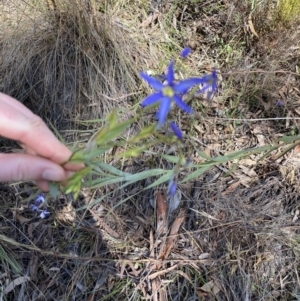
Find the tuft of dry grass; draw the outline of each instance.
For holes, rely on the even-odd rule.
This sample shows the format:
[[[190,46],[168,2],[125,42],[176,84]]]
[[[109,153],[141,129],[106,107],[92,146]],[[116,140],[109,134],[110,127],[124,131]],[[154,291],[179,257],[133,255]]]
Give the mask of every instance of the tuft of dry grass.
[[[135,57],[139,54],[139,47],[130,37],[125,29],[108,15],[101,13],[94,8],[93,1],[59,1],[55,0],[45,9],[46,2],[40,2],[39,6],[43,7],[44,11],[36,12],[37,8],[33,9],[30,20],[23,22],[13,30],[0,37],[1,61],[0,70],[2,91],[18,99],[46,120],[50,120],[56,128],[67,128],[70,120],[83,119],[101,118],[113,109],[121,106],[126,107],[128,98],[123,96],[137,91],[138,87],[137,82]]]

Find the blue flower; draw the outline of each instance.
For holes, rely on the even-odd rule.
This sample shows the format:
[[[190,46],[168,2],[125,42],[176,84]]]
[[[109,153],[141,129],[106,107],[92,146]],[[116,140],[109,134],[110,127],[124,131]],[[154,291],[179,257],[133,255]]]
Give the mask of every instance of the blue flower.
[[[170,122],[170,125],[172,130],[177,137],[177,138],[181,140],[183,137],[183,135],[181,131],[176,125],[174,122]]]
[[[191,50],[189,47],[187,47],[183,49],[180,55],[183,59],[184,58],[188,56],[190,54]]]
[[[38,207],[45,202],[45,199],[43,194],[40,194],[40,196],[39,194],[35,200],[35,203],[34,201],[35,206],[39,206]]]
[[[38,212],[40,210],[39,207],[33,204],[30,204],[29,209],[30,207],[30,210],[34,212]]]
[[[173,101],[177,104],[180,109],[188,113],[192,113],[192,109],[185,103],[179,95],[187,93],[190,88],[195,85],[204,84],[207,79],[199,78],[191,78],[175,83],[174,68],[174,63],[175,62],[171,61],[168,67],[165,84],[161,83],[159,80],[144,73],[140,73],[140,75],[151,87],[157,91],[152,94],[148,96],[142,101],[141,106],[149,106],[158,103],[160,104],[159,109],[156,115],[158,122],[157,128],[160,128],[165,122],[168,114],[171,109]]]
[[[172,177],[169,182],[168,189],[168,195],[169,197],[173,197],[175,195],[177,187],[177,185],[173,178],[174,177]]]
[[[43,219],[47,217],[49,214],[50,216],[50,212],[46,210],[42,210],[39,215],[40,218]]]
[[[279,100],[277,100],[276,105],[276,106],[281,107],[285,106],[284,105],[283,101]]]
[[[203,80],[203,84],[202,88],[196,93],[203,93],[209,90],[207,94],[207,99],[210,100],[214,92],[216,92],[217,88],[218,88],[217,83],[217,74],[215,69],[214,69],[211,74],[203,76],[202,78]]]
[[[30,206],[29,207],[32,212],[34,212],[38,213],[40,218],[43,219],[49,215],[50,215],[50,213],[49,211],[40,209],[40,207],[42,207],[45,202],[44,194],[41,194],[37,196],[37,197],[34,201],[34,203],[30,204]]]

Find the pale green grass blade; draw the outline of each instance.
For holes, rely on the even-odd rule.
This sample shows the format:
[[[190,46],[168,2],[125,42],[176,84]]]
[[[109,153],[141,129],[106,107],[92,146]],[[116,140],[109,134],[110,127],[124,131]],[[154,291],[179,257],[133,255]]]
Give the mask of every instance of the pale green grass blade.
[[[114,175],[123,176],[130,176],[130,174],[122,171],[109,164],[102,162],[101,163],[97,163],[97,167],[99,167],[105,170]]]
[[[214,164],[207,164],[209,165],[204,165],[198,169],[191,173],[185,178],[181,181],[180,180],[180,184],[184,183],[198,177],[211,168]]]
[[[162,159],[163,158],[172,163],[177,164],[180,158],[175,156],[167,155],[162,155]]]
[[[169,181],[170,178],[173,172],[172,169],[171,171],[167,171],[166,174],[165,174],[151,184],[145,188],[144,189],[144,190],[152,188],[157,186],[167,181]]]
[[[20,265],[14,258],[7,254],[7,253],[0,243],[0,259],[5,266],[5,262],[9,265],[14,274],[20,274],[22,271],[22,267]]]

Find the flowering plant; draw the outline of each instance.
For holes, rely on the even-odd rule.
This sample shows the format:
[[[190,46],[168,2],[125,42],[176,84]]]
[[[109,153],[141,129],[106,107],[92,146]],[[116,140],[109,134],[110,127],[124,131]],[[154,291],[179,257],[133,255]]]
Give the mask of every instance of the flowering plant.
[[[166,183],[169,198],[173,197],[177,189],[177,183],[181,184],[196,178],[214,166],[236,159],[244,158],[250,154],[273,150],[276,146],[267,146],[253,149],[243,150],[212,158],[196,148],[197,154],[202,157],[204,162],[196,165],[184,152],[184,136],[180,128],[170,117],[170,112],[178,106],[184,113],[193,114],[193,109],[184,101],[197,93],[205,93],[207,100],[211,100],[218,87],[217,80],[217,73],[215,69],[201,77],[194,77],[176,81],[174,60],[172,60],[169,64],[165,75],[156,77],[151,76],[144,72],[140,73],[141,78],[155,91],[144,98],[136,109],[136,114],[131,118],[122,122],[118,121],[118,115],[115,110],[107,116],[105,125],[92,136],[85,147],[75,151],[69,161],[82,162],[87,166],[73,175],[63,186],[64,193],[72,193],[77,199],[83,184],[91,189],[99,188],[118,183],[118,189],[122,189],[133,183],[150,178],[156,178],[151,184],[143,188],[145,190]],[[153,154],[149,149],[163,143],[168,151],[162,154],[154,153],[173,165],[173,169],[153,168],[146,167],[142,171],[132,174],[112,164],[106,164],[103,156],[107,157],[115,147],[123,150],[114,156],[112,162],[123,161],[128,158],[135,158],[144,153]],[[126,139],[122,138],[122,134],[140,120],[155,107],[153,123],[144,127],[135,135]],[[94,205],[102,201],[108,195],[105,195],[78,209],[83,209]],[[50,184],[50,193],[55,197],[58,193],[58,186],[55,182]],[[183,59],[189,54],[190,50],[186,47],[180,55]],[[179,179],[183,168],[189,171],[184,178]],[[172,131],[170,136],[168,129]],[[132,196],[129,196],[124,202]]]
[[[169,196],[174,195],[177,187],[176,180],[180,172],[182,166],[186,167],[189,160],[187,160],[183,154],[182,149],[183,134],[178,125],[173,121],[169,119],[169,114],[176,104],[185,113],[192,114],[193,110],[184,100],[185,96],[189,94],[192,88],[198,86],[198,93],[202,93],[208,90],[210,97],[217,91],[217,74],[215,69],[210,74],[200,77],[196,77],[180,80],[175,80],[175,65],[173,59],[168,65],[166,74],[158,79],[143,72],[140,73],[141,78],[155,91],[143,99],[140,104],[142,109],[132,118],[122,122],[118,122],[116,112],[112,112],[107,118],[107,125],[98,130],[89,141],[84,149],[77,150],[72,156],[70,161],[77,162],[85,162],[86,168],[74,174],[65,185],[65,193],[74,193],[76,198],[79,194],[82,183],[82,178],[87,175],[96,174],[98,178],[89,181],[88,186],[92,188],[98,188],[112,183],[123,182],[122,188],[135,181],[140,180],[156,175],[157,176],[162,176],[146,188],[154,187],[164,182],[168,182],[168,192]],[[156,169],[146,170],[134,175],[123,172],[114,167],[103,162],[101,156],[118,144],[118,142],[114,142],[125,130],[129,128],[144,115],[147,110],[152,109],[158,107],[155,113],[153,124],[144,127],[138,134],[131,138],[126,142],[129,147],[122,153],[118,156],[125,158],[138,156],[155,144],[162,143],[172,146],[178,153],[178,157],[167,154],[162,154],[162,157],[175,164],[173,170]],[[163,135],[161,132],[166,125],[171,129],[173,134],[171,136],[167,134]],[[181,52],[181,57],[184,58],[190,53],[190,48],[186,48]],[[51,191],[54,196],[57,192],[57,186],[51,184]],[[156,137],[155,140],[147,139],[152,136]],[[142,143],[142,146],[137,146],[136,143]]]

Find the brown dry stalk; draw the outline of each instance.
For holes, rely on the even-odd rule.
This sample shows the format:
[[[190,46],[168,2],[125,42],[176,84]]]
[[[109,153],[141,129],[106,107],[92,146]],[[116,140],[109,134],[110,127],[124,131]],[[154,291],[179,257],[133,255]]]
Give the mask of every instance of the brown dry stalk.
[[[164,259],[167,259],[175,243],[175,239],[177,236],[180,228],[185,219],[186,213],[185,209],[181,209],[178,215],[178,216],[173,223],[171,229],[170,234],[167,240],[167,242],[164,249]]]
[[[179,264],[174,264],[176,265],[172,266],[169,268],[162,270],[156,272],[148,276],[148,280],[149,279],[151,280],[156,278],[156,277],[164,275],[171,271],[172,271],[177,268]]]
[[[167,199],[166,195],[160,192],[161,191],[156,191],[155,194],[156,202],[157,218],[157,222],[156,237],[158,237],[162,234],[166,233],[167,231],[167,218],[168,206]]]

